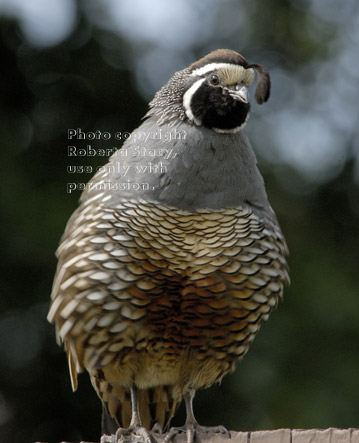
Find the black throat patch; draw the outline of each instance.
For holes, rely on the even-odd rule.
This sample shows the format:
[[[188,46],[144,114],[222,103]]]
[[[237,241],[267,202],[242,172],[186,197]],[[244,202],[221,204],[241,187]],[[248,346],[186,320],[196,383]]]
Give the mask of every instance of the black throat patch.
[[[244,103],[235,99],[225,90],[221,87],[214,87],[205,82],[204,82],[193,95],[190,105],[194,117],[202,122],[202,125],[208,128],[213,128],[223,130],[231,130],[239,127],[246,121],[250,108],[249,103]]]

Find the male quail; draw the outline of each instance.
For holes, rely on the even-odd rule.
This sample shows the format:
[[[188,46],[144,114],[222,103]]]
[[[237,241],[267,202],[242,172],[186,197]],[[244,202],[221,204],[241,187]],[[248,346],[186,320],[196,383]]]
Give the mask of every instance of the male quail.
[[[149,443],[152,425],[166,430],[179,402],[185,399],[187,418],[184,428],[170,428],[166,441],[182,430],[186,432],[188,443],[193,442],[196,431],[209,431],[198,425],[191,410],[195,391],[220,381],[246,353],[260,326],[282,296],[283,284],[288,281],[286,261],[287,247],[274,213],[268,201],[262,178],[257,168],[255,156],[243,130],[250,111],[247,87],[253,82],[256,70],[258,79],[255,97],[259,104],[267,101],[270,91],[270,76],[262,66],[249,63],[235,51],[221,49],[212,52],[174,75],[156,94],[142,124],[132,133],[123,146],[93,178],[81,196],[80,205],[69,220],[57,254],[59,261],[52,294],[52,304],[48,317],[56,326],[58,343],[65,343],[73,388],[77,388],[77,374],[86,369],[103,404],[105,433],[120,427],[115,435],[101,441],[114,441],[135,434]]]

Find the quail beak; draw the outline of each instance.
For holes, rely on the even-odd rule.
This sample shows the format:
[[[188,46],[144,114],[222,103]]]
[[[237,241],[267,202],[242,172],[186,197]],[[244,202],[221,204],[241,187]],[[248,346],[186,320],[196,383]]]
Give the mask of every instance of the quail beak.
[[[238,89],[232,90],[231,89],[229,93],[231,97],[232,97],[236,100],[238,100],[246,104],[249,102],[249,98],[248,91],[246,87],[247,86],[242,86],[237,90]]]

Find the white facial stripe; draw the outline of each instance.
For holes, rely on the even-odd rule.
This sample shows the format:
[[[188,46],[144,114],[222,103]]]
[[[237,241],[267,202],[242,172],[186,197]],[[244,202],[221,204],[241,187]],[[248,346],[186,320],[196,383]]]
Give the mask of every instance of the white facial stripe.
[[[211,63],[195,70],[190,74],[192,75],[201,76],[213,71],[223,68],[228,69],[233,69],[245,71],[246,69],[242,66],[229,63]]]
[[[201,76],[206,74],[212,71],[218,70],[218,69],[232,66],[231,64],[227,63],[211,63],[204,66],[193,71],[191,75],[196,76]]]
[[[190,74],[193,76],[203,76],[213,71],[221,71],[227,78],[235,80],[236,78],[238,79],[248,86],[253,82],[254,78],[254,72],[252,68],[246,69],[242,66],[229,63],[211,63],[195,70]]]
[[[194,83],[185,93],[183,97],[183,105],[187,116],[190,121],[192,121],[198,125],[202,122],[195,118],[193,114],[190,106],[192,98],[195,93],[200,87],[205,80],[205,78],[202,78]]]
[[[235,133],[239,131],[244,128],[247,122],[249,115],[250,114],[248,114],[245,120],[241,125],[231,129],[224,129],[216,128],[212,128],[215,132],[220,133]]]

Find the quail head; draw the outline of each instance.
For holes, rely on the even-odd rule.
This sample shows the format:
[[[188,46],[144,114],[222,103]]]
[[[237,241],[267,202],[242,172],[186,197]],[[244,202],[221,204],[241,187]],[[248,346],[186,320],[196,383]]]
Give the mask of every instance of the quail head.
[[[93,178],[82,195],[79,206],[70,219],[58,250],[58,266],[53,288],[49,320],[56,324],[58,343],[64,343],[68,358],[73,389],[77,388],[77,374],[86,369],[103,405],[103,431],[112,435],[101,440],[113,442],[137,434],[148,443],[153,435],[152,429],[167,429],[179,403],[185,399],[187,418],[184,428],[171,428],[165,439],[167,443],[178,432],[187,432],[187,442],[193,442],[196,432],[225,431],[223,427],[207,428],[198,426],[193,413],[192,403],[195,392],[221,380],[246,353],[258,330],[282,296],[283,286],[288,280],[286,261],[287,247],[274,213],[268,201],[262,178],[257,168],[255,156],[243,129],[249,116],[250,104],[248,89],[257,74],[256,100],[260,105],[270,97],[270,76],[262,66],[248,63],[244,57],[233,51],[221,49],[214,51],[174,75],[156,94],[142,123]]]

